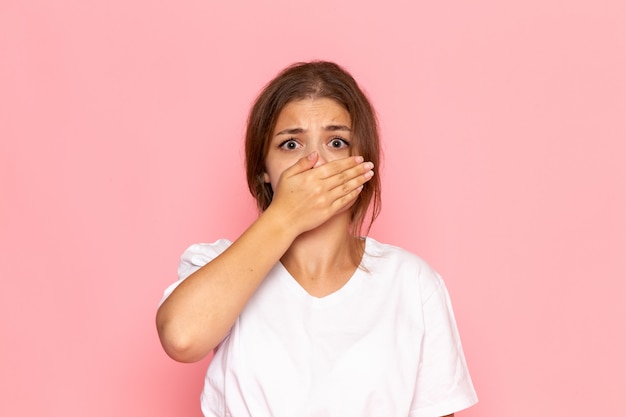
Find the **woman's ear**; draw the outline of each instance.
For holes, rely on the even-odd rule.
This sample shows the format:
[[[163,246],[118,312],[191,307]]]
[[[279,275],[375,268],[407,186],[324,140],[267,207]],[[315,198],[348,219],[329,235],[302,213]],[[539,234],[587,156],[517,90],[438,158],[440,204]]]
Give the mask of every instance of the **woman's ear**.
[[[267,172],[264,172],[263,174],[264,182],[267,183],[271,183],[269,175]]]

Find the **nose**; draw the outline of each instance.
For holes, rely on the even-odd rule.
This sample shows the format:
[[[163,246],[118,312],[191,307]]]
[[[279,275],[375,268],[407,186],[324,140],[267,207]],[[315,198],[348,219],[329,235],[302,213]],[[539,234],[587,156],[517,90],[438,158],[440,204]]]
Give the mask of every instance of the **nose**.
[[[318,159],[315,165],[314,164],[314,168],[318,167],[328,162],[329,159],[327,154],[325,154],[329,151],[322,145],[317,145],[319,146],[314,147],[318,154]]]
[[[315,165],[314,164],[314,168],[318,167],[326,163],[327,161],[323,154],[322,153],[318,151],[318,155],[319,155],[318,159]]]

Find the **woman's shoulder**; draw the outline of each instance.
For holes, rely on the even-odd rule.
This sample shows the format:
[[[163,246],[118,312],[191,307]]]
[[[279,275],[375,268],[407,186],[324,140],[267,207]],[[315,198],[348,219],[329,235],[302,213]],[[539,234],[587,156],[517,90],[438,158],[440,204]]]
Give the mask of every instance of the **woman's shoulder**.
[[[183,256],[210,256],[213,254],[219,254],[229,247],[232,243],[230,240],[221,238],[211,243],[196,243],[192,244],[184,251]]]
[[[229,239],[219,239],[212,243],[196,243],[191,245],[185,250],[181,256],[178,271],[179,278],[185,278],[196,270],[205,265],[226,250],[232,243]]]
[[[212,243],[199,243],[193,244],[186,249],[181,256],[178,268],[178,280],[171,284],[165,289],[164,294],[161,300],[161,305],[165,300],[183,280],[215,258],[228,248],[232,243],[226,239],[220,239]]]
[[[364,263],[366,268],[376,274],[376,273],[398,279],[408,284],[419,285],[422,293],[426,294],[430,294],[444,283],[440,276],[431,265],[422,258],[414,253],[401,247],[391,244],[379,242],[372,238],[368,237],[366,247],[366,253],[364,257]]]
[[[366,243],[365,254],[367,258],[372,259],[390,262],[396,262],[422,268],[432,269],[426,261],[414,253],[401,247],[392,244],[382,243],[370,237],[366,237]]]

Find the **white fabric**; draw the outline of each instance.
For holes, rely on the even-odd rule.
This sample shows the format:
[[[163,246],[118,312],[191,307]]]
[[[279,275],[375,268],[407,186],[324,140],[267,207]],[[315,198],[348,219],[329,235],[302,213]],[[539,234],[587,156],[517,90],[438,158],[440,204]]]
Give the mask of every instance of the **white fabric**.
[[[471,406],[477,399],[466,365],[448,294],[442,279],[421,259],[402,249],[367,238],[363,265],[339,291],[322,298],[312,297],[300,286],[280,263],[273,268],[244,309],[228,335],[218,347],[207,371],[201,403],[204,416],[265,417],[434,417],[443,416]],[[179,271],[181,281],[226,249],[231,242],[220,240],[212,244],[193,244],[182,256]],[[166,289],[165,298],[178,286],[179,281]]]

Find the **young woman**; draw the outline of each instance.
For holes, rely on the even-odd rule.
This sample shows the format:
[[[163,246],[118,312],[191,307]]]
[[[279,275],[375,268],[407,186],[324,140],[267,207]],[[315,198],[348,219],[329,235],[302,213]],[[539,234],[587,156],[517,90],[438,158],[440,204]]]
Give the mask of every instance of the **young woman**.
[[[181,257],[179,280],[168,288],[157,314],[158,333],[166,353],[179,362],[198,361],[214,350],[201,399],[204,416],[264,417],[369,417],[437,417],[451,414],[477,402],[466,365],[447,291],[441,278],[421,259],[401,249],[364,236],[380,209],[380,183],[373,170],[379,161],[379,133],[373,108],[353,78],[337,64],[317,61],[289,66],[265,87],[250,110],[246,136],[247,181],[260,209],[260,216],[237,240],[193,245]]]

